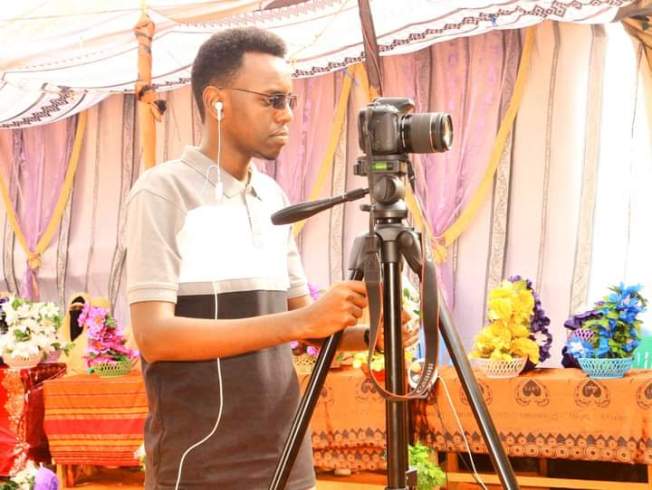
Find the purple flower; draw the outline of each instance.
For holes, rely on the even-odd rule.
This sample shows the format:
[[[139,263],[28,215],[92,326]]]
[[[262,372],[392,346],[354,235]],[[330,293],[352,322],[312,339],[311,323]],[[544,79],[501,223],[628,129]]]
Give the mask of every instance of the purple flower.
[[[319,350],[317,347],[312,346],[308,346],[306,349],[306,353],[310,356],[315,357],[317,357]]]
[[[110,314],[107,309],[91,306],[87,303],[82,310],[79,319],[79,323],[88,328],[88,343],[84,358],[85,358],[89,367],[102,363],[112,363],[133,360],[138,356],[138,352],[126,346],[126,340],[124,336],[124,328]]]
[[[309,293],[311,297],[313,300],[317,300],[319,297],[320,293],[320,289],[314,284],[309,282],[308,285]]]
[[[575,330],[582,327],[583,323],[589,320],[599,318],[603,315],[599,311],[595,310],[588,310],[588,311],[576,314],[570,317],[564,324],[565,327],[572,330]]]
[[[514,275],[507,279],[511,282],[525,281],[527,287],[532,293],[535,303],[530,323],[530,327],[531,335],[528,337],[539,345],[539,362],[542,362],[551,357],[550,350],[552,343],[552,335],[549,331],[550,319],[546,315],[541,302],[539,295],[534,289],[531,280],[527,279],[523,279],[520,275]],[[528,360],[523,371],[524,372],[534,369],[535,364]]]
[[[38,470],[35,476],[35,480],[33,490],[58,490],[59,486],[59,483],[55,473],[43,466],[41,466]]]

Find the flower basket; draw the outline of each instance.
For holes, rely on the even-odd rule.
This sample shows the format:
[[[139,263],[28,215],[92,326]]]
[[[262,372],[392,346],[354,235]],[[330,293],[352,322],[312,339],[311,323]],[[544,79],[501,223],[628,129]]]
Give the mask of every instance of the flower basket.
[[[44,361],[46,363],[56,363],[59,361],[61,354],[62,351],[58,350],[56,350],[49,353]]]
[[[41,362],[43,354],[39,353],[32,356],[25,358],[17,358],[10,355],[3,356],[4,363],[8,365],[12,369],[27,369],[32,368],[36,366]]]
[[[504,360],[480,358],[474,359],[476,366],[489,378],[501,379],[512,378],[518,376],[525,366],[527,358],[523,357],[521,357],[508,360]]]
[[[133,360],[123,360],[125,361],[106,362],[98,363],[89,368],[89,372],[94,373],[101,377],[115,377],[127,375],[131,370],[134,364]]]
[[[316,357],[304,353],[302,354],[293,356],[293,361],[295,369],[298,374],[311,374],[313,369],[316,362]]]
[[[589,377],[596,379],[609,379],[622,378],[627,371],[632,367],[633,359],[631,356],[626,358],[579,358],[577,359],[583,371],[589,375]]]
[[[588,341],[593,338],[594,332],[589,329],[582,328],[578,328],[569,335],[569,337],[575,337],[583,340]]]

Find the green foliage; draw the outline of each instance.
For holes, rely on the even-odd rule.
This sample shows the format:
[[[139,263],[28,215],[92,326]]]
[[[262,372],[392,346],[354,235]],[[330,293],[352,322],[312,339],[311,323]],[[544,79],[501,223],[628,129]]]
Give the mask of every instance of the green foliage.
[[[418,476],[417,485],[417,490],[431,490],[436,487],[446,484],[446,477],[445,473],[438,465],[434,463],[433,458],[432,450],[426,446],[418,442],[414,445],[409,445],[409,462],[410,466],[416,468]]]

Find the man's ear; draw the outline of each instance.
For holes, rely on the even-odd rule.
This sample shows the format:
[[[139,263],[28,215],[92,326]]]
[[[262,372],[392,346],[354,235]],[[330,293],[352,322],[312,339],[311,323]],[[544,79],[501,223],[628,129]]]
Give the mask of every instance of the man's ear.
[[[222,103],[222,113],[221,118],[223,118],[224,105],[223,100],[223,92],[216,87],[210,85],[205,87],[202,93],[202,101],[204,106],[204,110],[205,116],[210,116],[214,119],[218,119],[216,104],[218,101]]]

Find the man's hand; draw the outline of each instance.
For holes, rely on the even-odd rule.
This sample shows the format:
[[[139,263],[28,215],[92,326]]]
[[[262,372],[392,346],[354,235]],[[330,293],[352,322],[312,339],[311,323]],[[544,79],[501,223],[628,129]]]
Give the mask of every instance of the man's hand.
[[[353,280],[336,283],[328,291],[312,304],[300,310],[304,316],[305,326],[300,333],[299,339],[311,339],[327,337],[344,328],[355,325],[361,316],[367,304],[365,283]]]
[[[401,319],[403,347],[408,348],[414,345],[419,339],[419,324],[417,323],[413,326],[409,324],[412,319],[410,313],[403,309],[401,313]],[[384,349],[384,328],[383,315],[381,310],[381,316],[378,328],[379,332],[376,348],[381,351]]]

